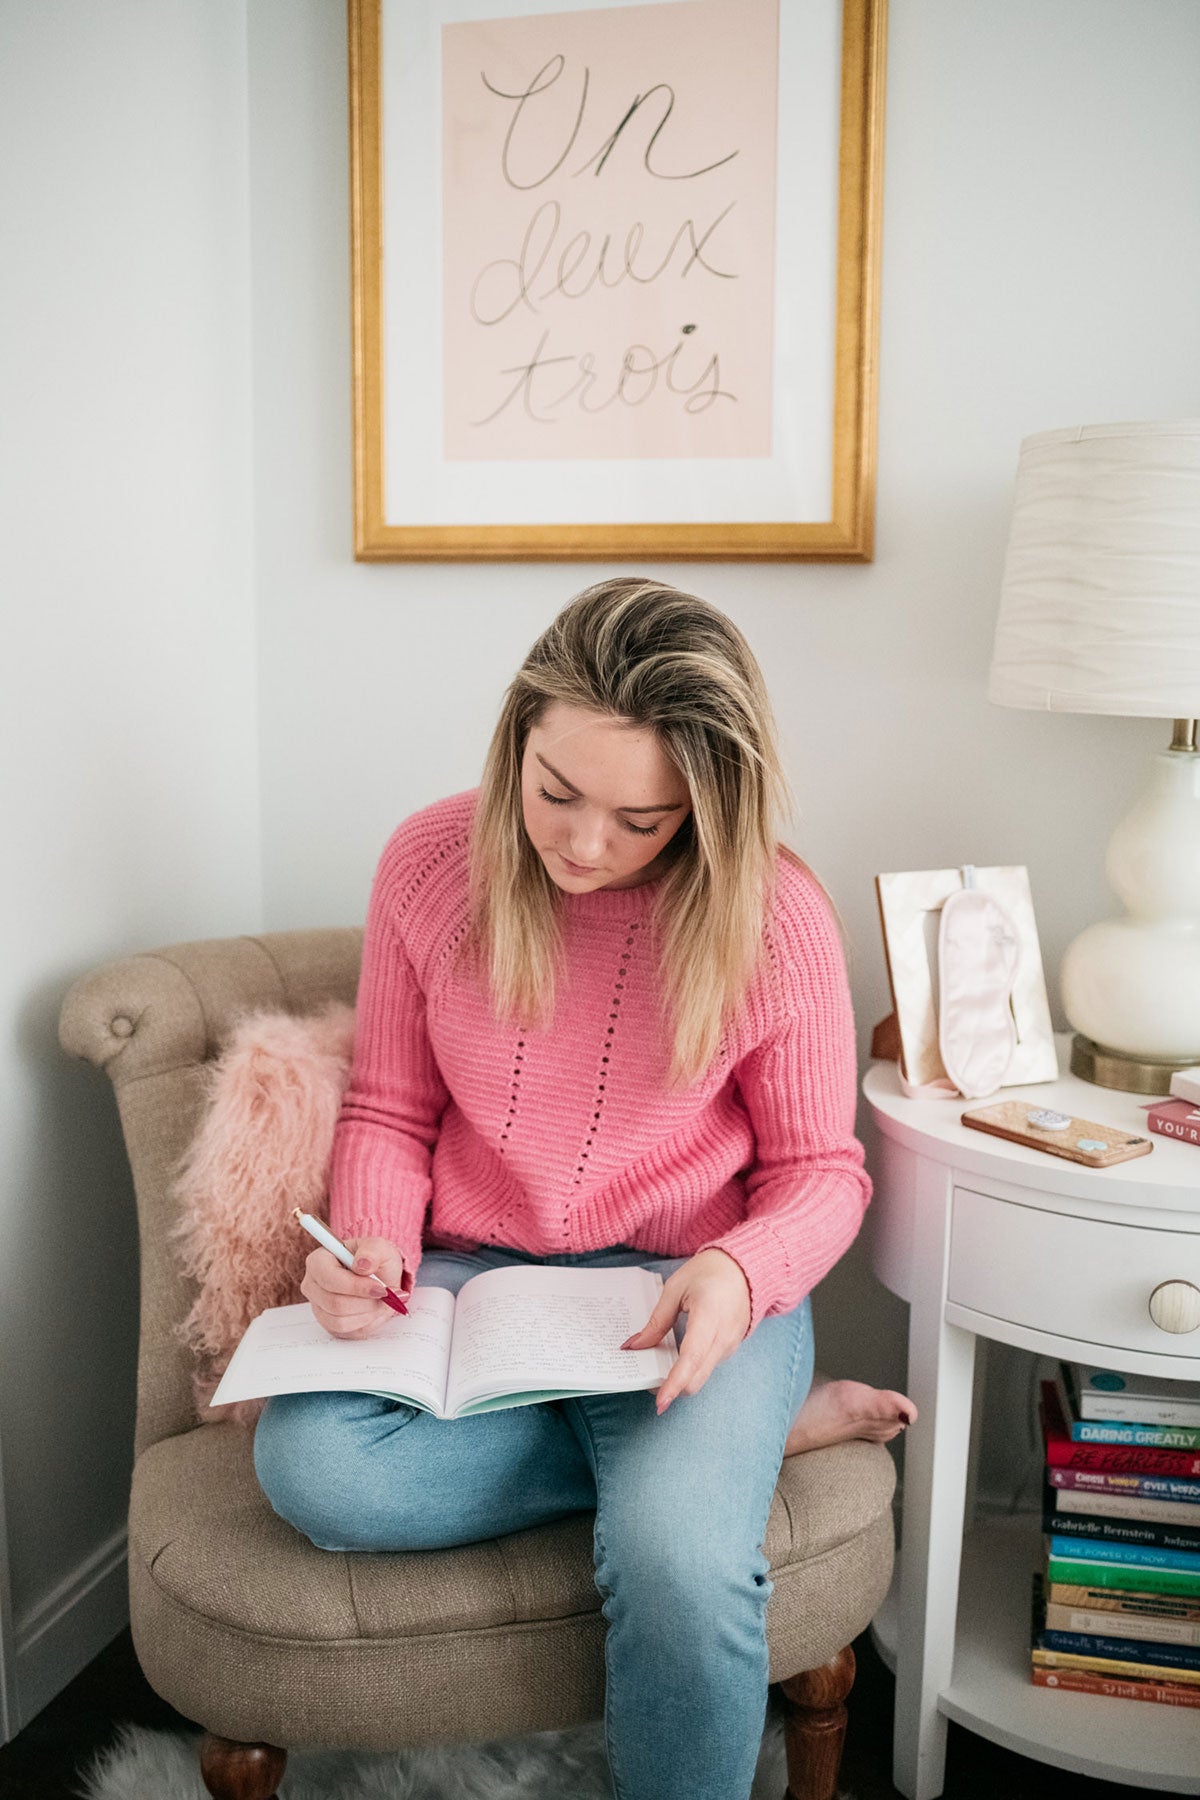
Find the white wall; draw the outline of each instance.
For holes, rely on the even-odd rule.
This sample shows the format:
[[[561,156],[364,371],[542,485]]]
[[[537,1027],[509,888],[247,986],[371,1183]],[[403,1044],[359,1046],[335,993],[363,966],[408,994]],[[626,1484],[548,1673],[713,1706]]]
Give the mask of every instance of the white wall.
[[[0,939],[0,1142],[0,1424],[5,1480],[9,1644],[0,1643],[12,1733],[112,1636],[127,1618],[123,1545],[132,1451],[138,1247],[131,1187],[108,1079],[64,1057],[56,1041],[59,1004],[70,981],[96,963],[166,942],[262,927],[251,534],[245,10],[240,0],[107,0],[102,7],[61,0],[9,0],[0,14],[0,238],[5,535],[0,710],[3,757],[4,930]]]
[[[890,1010],[872,877],[883,870],[1010,862],[1028,865],[1057,1029],[1064,1029],[1055,976],[1063,947],[1086,922],[1113,909],[1102,871],[1106,837],[1170,729],[1147,721],[1023,714],[990,706],[983,694],[1018,444],[1024,434],[1070,423],[1180,415],[1200,408],[1200,170],[1194,137],[1200,109],[1200,10],[1189,0],[895,0],[890,25],[885,176],[877,546],[872,565],[656,565],[663,576],[700,591],[739,621],[769,675],[801,814],[792,839],[831,887],[853,937],[852,980],[864,1067],[873,1025]],[[254,0],[249,13],[256,487],[267,922],[274,928],[362,920],[372,867],[391,827],[418,804],[476,781],[503,689],[533,639],[573,591],[607,571],[605,565],[360,565],[352,562],[347,118],[344,9],[334,0]],[[901,1386],[907,1312],[874,1282],[857,1247],[822,1287],[816,1305],[819,1362],[831,1370]],[[983,1483],[1002,1497],[1026,1445],[1024,1361],[998,1348]]]

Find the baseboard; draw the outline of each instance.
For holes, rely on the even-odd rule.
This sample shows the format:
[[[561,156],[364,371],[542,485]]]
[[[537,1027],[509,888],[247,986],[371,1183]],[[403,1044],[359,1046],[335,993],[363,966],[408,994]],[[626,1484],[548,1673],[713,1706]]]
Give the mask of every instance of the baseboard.
[[[9,1723],[15,1735],[63,1690],[86,1665],[129,1623],[126,1558],[127,1532],[122,1526],[46,1597],[14,1624],[16,1718]]]

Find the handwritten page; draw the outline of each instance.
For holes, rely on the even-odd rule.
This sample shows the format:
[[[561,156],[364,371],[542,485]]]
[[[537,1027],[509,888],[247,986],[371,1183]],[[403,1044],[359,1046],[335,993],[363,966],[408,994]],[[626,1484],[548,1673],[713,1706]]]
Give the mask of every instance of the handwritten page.
[[[452,1415],[475,1400],[524,1390],[604,1392],[631,1391],[659,1384],[678,1356],[673,1333],[650,1350],[621,1351],[621,1342],[644,1325],[662,1290],[662,1277],[644,1267],[603,1270],[543,1267],[491,1270],[469,1279],[458,1292],[446,1409]]]
[[[360,1340],[335,1338],[319,1324],[308,1302],[270,1309],[251,1322],[213,1396],[213,1404],[286,1393],[358,1390],[409,1399],[428,1410],[442,1416],[455,1306],[453,1293],[438,1287],[416,1287],[410,1295],[408,1316],[391,1314],[375,1336]]]
[[[766,458],[772,454],[779,0],[679,0],[674,4],[630,4],[446,23],[441,31],[444,456],[449,459]]]

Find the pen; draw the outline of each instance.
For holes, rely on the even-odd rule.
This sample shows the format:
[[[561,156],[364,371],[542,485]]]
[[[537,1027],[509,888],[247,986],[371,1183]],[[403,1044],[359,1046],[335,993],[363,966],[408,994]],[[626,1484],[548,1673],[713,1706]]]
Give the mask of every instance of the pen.
[[[354,1254],[316,1218],[297,1207],[293,1209],[293,1216],[304,1230],[348,1268],[354,1269]],[[403,1299],[387,1286],[377,1274],[371,1272],[368,1278],[376,1282],[384,1291],[378,1296],[397,1313],[407,1316],[408,1309]]]

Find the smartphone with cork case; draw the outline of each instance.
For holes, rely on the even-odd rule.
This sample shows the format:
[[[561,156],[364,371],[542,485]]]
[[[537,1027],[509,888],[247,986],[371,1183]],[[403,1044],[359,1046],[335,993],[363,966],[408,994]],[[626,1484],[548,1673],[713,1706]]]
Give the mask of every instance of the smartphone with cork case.
[[[1150,1153],[1154,1147],[1151,1139],[1114,1126],[1061,1114],[1052,1115],[1067,1122],[1054,1128],[1030,1124],[1030,1116],[1044,1110],[1025,1102],[1010,1101],[960,1114],[962,1125],[1089,1166],[1101,1168]]]

